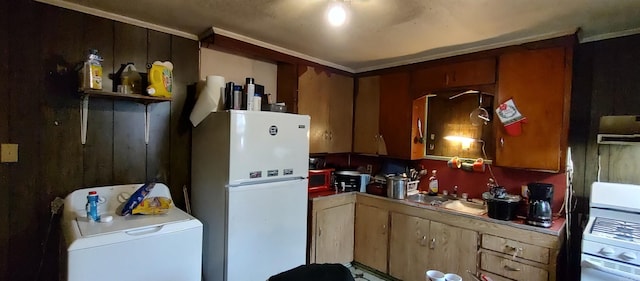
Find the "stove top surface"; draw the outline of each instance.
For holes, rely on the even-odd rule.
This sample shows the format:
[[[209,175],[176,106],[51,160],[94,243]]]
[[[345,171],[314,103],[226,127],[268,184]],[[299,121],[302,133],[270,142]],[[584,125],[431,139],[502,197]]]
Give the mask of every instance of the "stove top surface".
[[[622,240],[636,244],[640,244],[640,223],[632,222],[609,218],[597,217],[594,221],[593,225],[591,229],[591,234],[600,237],[618,240]]]

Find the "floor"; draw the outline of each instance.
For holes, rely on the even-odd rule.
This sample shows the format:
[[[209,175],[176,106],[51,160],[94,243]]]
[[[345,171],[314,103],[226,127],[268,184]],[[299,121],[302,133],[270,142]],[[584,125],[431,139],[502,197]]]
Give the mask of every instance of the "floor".
[[[388,281],[393,279],[388,279],[381,275],[376,273],[375,272],[356,264],[353,264],[348,266],[355,280],[356,281]]]

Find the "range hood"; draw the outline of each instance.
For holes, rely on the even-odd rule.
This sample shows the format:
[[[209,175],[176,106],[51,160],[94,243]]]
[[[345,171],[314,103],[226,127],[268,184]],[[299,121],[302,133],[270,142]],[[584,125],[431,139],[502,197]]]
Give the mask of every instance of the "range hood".
[[[640,144],[640,115],[622,115],[618,116],[602,116],[600,119],[599,129],[597,139],[597,144],[614,144],[625,145]]]

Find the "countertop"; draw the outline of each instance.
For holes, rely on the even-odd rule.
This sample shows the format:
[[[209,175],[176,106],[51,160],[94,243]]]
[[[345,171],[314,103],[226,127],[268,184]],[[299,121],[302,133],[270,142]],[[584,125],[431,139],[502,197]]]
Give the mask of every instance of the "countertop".
[[[505,225],[535,232],[558,236],[563,233],[565,225],[565,218],[561,217],[554,219],[550,228],[537,227],[531,225],[525,224],[524,219],[520,218],[510,221],[499,220],[488,217],[488,215],[475,215],[444,208],[445,207],[433,206],[414,202],[404,199],[393,199],[361,192],[347,192],[325,191],[323,192],[318,192],[309,194],[309,200],[314,201],[327,199],[331,199],[331,197],[339,196],[343,196],[354,193],[358,196],[365,196],[388,201],[407,205],[424,209],[452,214],[465,217],[472,218],[498,224]]]

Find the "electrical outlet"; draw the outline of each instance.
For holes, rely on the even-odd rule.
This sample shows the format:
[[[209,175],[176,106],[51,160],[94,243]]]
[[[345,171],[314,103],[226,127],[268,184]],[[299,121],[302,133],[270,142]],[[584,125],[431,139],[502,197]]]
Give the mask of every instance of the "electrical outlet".
[[[1,144],[0,147],[0,162],[3,163],[11,163],[18,162],[18,144]]]
[[[367,164],[366,167],[366,172],[367,174],[371,174],[372,172],[372,166],[371,164]]]

